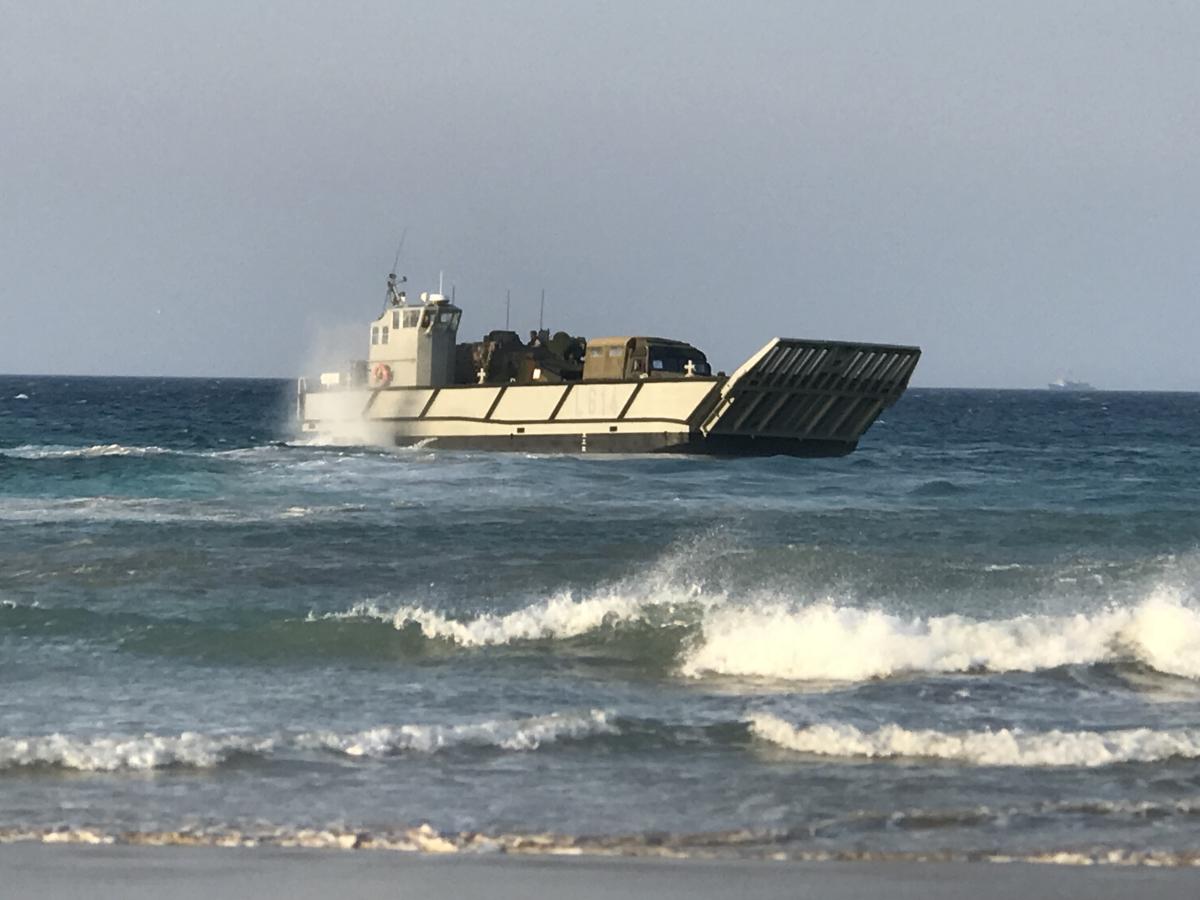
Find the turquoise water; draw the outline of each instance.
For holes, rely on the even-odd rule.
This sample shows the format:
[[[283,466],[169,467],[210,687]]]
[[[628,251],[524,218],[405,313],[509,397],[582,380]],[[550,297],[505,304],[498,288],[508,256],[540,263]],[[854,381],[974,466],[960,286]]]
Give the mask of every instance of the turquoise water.
[[[123,840],[181,831],[213,840],[285,840],[310,830],[403,837],[414,827],[462,849],[492,849],[537,836],[546,846],[730,855],[1000,855],[1158,853],[1179,862],[1200,848],[1200,395],[911,390],[869,433],[856,453],[840,460],[544,457],[317,446],[294,435],[287,382],[4,377],[0,384],[0,834],[12,838],[72,829]]]

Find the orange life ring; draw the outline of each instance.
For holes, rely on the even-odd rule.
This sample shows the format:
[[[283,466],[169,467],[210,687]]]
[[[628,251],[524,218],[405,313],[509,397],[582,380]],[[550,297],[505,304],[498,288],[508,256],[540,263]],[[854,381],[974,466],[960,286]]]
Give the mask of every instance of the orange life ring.
[[[392,379],[392,370],[387,364],[379,363],[372,368],[372,374],[374,382],[379,385],[386,385],[390,383]]]

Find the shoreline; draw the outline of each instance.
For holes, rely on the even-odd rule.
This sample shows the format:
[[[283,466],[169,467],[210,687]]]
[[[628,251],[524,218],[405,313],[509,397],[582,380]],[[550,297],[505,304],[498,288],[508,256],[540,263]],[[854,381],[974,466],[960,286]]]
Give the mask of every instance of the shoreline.
[[[199,900],[246,898],[362,898],[389,895],[470,898],[525,898],[529,896],[569,896],[582,899],[645,896],[684,900],[700,898],[841,898],[887,897],[892,900],[972,897],[977,900],[1025,895],[1115,900],[1143,891],[1159,900],[1195,897],[1197,875],[1190,867],[1045,865],[1023,861],[983,866],[969,862],[843,862],[637,858],[589,855],[569,857],[531,854],[439,855],[424,853],[348,853],[337,850],[270,847],[236,848],[171,846],[51,844],[30,841],[0,845],[0,870],[4,871],[5,897],[107,898]]]
[[[541,832],[487,834],[482,832],[440,832],[428,824],[384,831],[348,828],[283,828],[254,831],[212,829],[198,830],[108,831],[93,827],[0,828],[0,847],[27,846],[161,850],[184,849],[295,853],[332,853],[340,855],[476,859],[498,858],[669,861],[682,863],[879,865],[936,866],[1027,865],[1031,866],[1113,868],[1200,869],[1200,849],[1135,849],[1121,846],[1061,847],[1041,850],[963,849],[900,850],[835,848],[807,849],[772,842],[767,834],[753,836],[743,831],[673,834],[575,836]]]

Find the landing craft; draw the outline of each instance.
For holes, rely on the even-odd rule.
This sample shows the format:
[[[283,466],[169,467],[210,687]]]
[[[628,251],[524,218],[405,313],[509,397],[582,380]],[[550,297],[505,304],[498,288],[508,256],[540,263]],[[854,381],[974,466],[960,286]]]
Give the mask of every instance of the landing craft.
[[[370,326],[369,358],[298,383],[297,414],[302,430],[345,444],[426,445],[442,448],[538,452],[692,453],[725,456],[755,455],[838,456],[852,452],[866,429],[904,392],[921,353],[917,347],[774,337],[731,375],[713,372],[705,354],[684,341],[644,336],[583,338],[539,328],[525,342],[513,330],[492,331],[480,342],[456,343],[462,309],[441,293],[424,293],[412,304],[392,273],[385,310]]]

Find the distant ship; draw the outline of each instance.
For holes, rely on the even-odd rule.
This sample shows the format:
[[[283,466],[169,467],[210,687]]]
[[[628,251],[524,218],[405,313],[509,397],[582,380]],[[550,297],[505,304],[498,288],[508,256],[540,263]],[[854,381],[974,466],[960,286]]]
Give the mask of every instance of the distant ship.
[[[921,354],[918,347],[775,337],[731,375],[713,372],[704,353],[683,341],[636,335],[586,339],[539,328],[526,343],[513,331],[492,331],[480,342],[456,343],[461,309],[442,293],[422,293],[419,303],[410,303],[395,274],[389,275],[386,308],[370,326],[369,356],[338,371],[298,380],[297,415],[303,431],[323,433],[345,443],[420,444],[446,448],[551,452],[695,453],[728,456],[753,455],[838,456],[851,452],[864,432],[902,395]],[[733,305],[734,315],[754,315],[753,300]]]
[[[1063,391],[1086,392],[1097,390],[1092,384],[1082,381],[1077,381],[1064,378],[1060,378],[1048,384],[1049,390]]]

